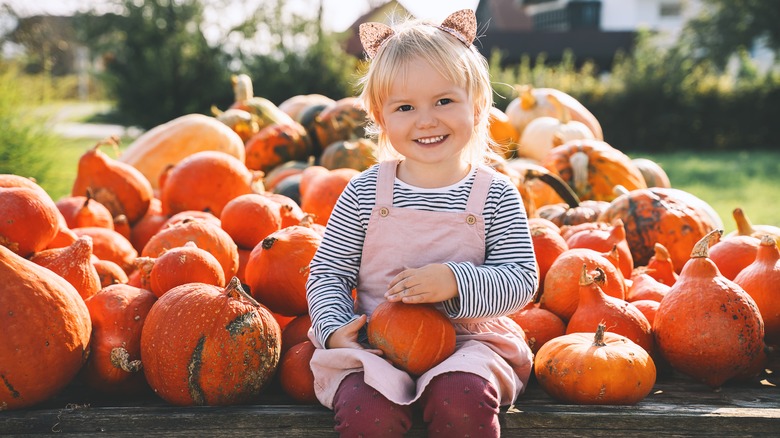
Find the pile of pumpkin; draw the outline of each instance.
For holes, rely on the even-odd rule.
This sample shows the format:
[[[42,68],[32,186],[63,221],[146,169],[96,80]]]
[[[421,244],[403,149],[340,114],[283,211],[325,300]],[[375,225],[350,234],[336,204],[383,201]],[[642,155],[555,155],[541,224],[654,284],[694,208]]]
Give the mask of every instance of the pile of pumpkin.
[[[35,182],[20,175],[0,175],[0,328],[4,339],[0,346],[0,410],[27,408],[47,400],[77,379],[92,389],[126,397],[150,389],[168,402],[179,405],[225,405],[251,402],[276,382],[287,395],[302,403],[316,403],[309,363],[314,348],[306,336],[311,325],[304,291],[309,264],[320,242],[330,211],[349,179],[374,163],[375,144],[364,136],[365,114],[350,97],[336,101],[320,95],[297,96],[277,106],[253,94],[248,76],[234,77],[235,103],[224,112],[214,108],[214,116],[189,114],[145,132],[115,158],[103,150],[113,142],[100,142],[81,156],[71,195],[55,201]],[[521,325],[536,356],[535,372],[544,389],[557,399],[582,403],[635,403],[646,395],[655,382],[656,365],[671,368],[713,386],[759,373],[766,359],[765,344],[780,340],[780,308],[771,295],[780,283],[776,227],[753,225],[739,209],[734,210],[739,232],[716,241],[723,223],[704,201],[672,187],[658,164],[628,157],[603,141],[598,121],[579,102],[558,90],[524,87],[505,113],[494,108],[490,127],[495,143],[494,167],[512,179],[523,194],[540,269],[540,289],[535,301],[512,317]]]

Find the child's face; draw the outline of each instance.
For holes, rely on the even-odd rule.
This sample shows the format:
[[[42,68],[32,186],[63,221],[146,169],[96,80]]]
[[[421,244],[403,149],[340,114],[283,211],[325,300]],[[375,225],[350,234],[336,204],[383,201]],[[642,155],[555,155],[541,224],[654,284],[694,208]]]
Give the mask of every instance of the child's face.
[[[428,164],[441,164],[445,162],[454,162],[460,159],[460,154],[471,138],[475,122],[474,106],[465,89],[459,85],[449,81],[427,62],[419,58],[410,61],[405,68],[405,74],[399,74],[391,84],[390,91],[381,109],[381,125],[394,149],[409,159]]]

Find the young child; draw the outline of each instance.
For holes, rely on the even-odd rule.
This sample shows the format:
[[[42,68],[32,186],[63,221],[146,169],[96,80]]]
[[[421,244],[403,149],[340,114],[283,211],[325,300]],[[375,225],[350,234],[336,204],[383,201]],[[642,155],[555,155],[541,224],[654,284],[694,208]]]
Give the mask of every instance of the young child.
[[[440,25],[412,20],[392,28],[375,22],[361,25],[361,40],[371,61],[360,98],[378,136],[381,162],[355,177],[344,190],[331,215],[320,247],[311,263],[307,291],[312,327],[310,337],[318,348],[311,362],[318,400],[335,411],[335,430],[343,436],[401,436],[411,428],[412,405],[419,406],[430,436],[499,437],[498,407],[511,404],[525,389],[533,359],[519,326],[506,316],[529,303],[538,282],[532,243],[520,194],[510,181],[484,165],[489,150],[488,115],[493,98],[486,61],[473,46],[477,23],[472,10],[456,11]],[[457,332],[456,353],[416,379],[395,367],[367,344],[365,328],[375,307],[384,300],[434,304],[452,320]],[[357,301],[353,301],[352,290],[357,289]]]

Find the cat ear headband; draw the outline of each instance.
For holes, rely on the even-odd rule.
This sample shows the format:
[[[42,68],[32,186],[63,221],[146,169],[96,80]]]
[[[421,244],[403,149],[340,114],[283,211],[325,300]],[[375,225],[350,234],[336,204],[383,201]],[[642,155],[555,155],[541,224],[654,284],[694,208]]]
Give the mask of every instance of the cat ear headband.
[[[437,28],[450,34],[458,39],[467,47],[471,46],[476,36],[477,24],[474,11],[470,9],[464,9],[455,12],[448,16]],[[360,40],[369,59],[374,58],[377,53],[384,42],[391,38],[395,33],[391,27],[383,23],[375,22],[362,23],[359,27],[359,34]]]

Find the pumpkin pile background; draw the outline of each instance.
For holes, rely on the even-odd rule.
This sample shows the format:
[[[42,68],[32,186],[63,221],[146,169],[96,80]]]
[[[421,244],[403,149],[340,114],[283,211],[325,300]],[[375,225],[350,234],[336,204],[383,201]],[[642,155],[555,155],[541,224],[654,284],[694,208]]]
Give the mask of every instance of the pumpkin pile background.
[[[213,107],[213,115],[188,114],[145,132],[119,155],[110,154],[116,140],[108,139],[88,148],[80,159],[71,195],[56,201],[25,175],[0,174],[0,282],[0,328],[5,340],[0,345],[0,410],[28,408],[51,398],[71,383],[126,398],[150,390],[173,405],[222,405],[250,403],[267,391],[282,391],[300,403],[317,403],[308,363],[314,350],[306,335],[311,324],[304,295],[309,263],[318,247],[333,205],[350,179],[375,163],[376,144],[365,136],[366,117],[352,96],[336,100],[320,95],[301,95],[277,105],[252,93],[251,78],[242,74],[233,79],[236,102],[224,111]],[[577,387],[606,379],[604,370],[547,386],[556,373],[545,374],[543,387],[553,398],[570,403],[636,404],[648,394],[657,374],[678,372],[711,386],[759,375],[780,339],[778,227],[752,224],[740,207],[734,210],[737,232],[720,237],[723,221],[703,200],[673,187],[660,165],[644,158],[631,159],[607,142],[596,118],[575,99],[557,90],[524,86],[505,112],[491,111],[492,167],[509,178],[523,195],[540,270],[540,287],[534,300],[511,316],[523,329],[532,351],[544,357],[546,366],[580,366],[587,359],[587,343],[598,334],[617,344],[613,366],[643,351],[640,391],[608,398],[574,396]],[[714,325],[698,340],[686,322],[703,316],[703,306],[681,307],[694,292],[713,307],[739,301],[736,323]],[[707,346],[709,357],[728,356],[727,365],[696,363],[696,351]],[[709,290],[729,289],[722,298]],[[212,328],[218,320],[228,335]],[[627,383],[608,381],[618,391]]]

